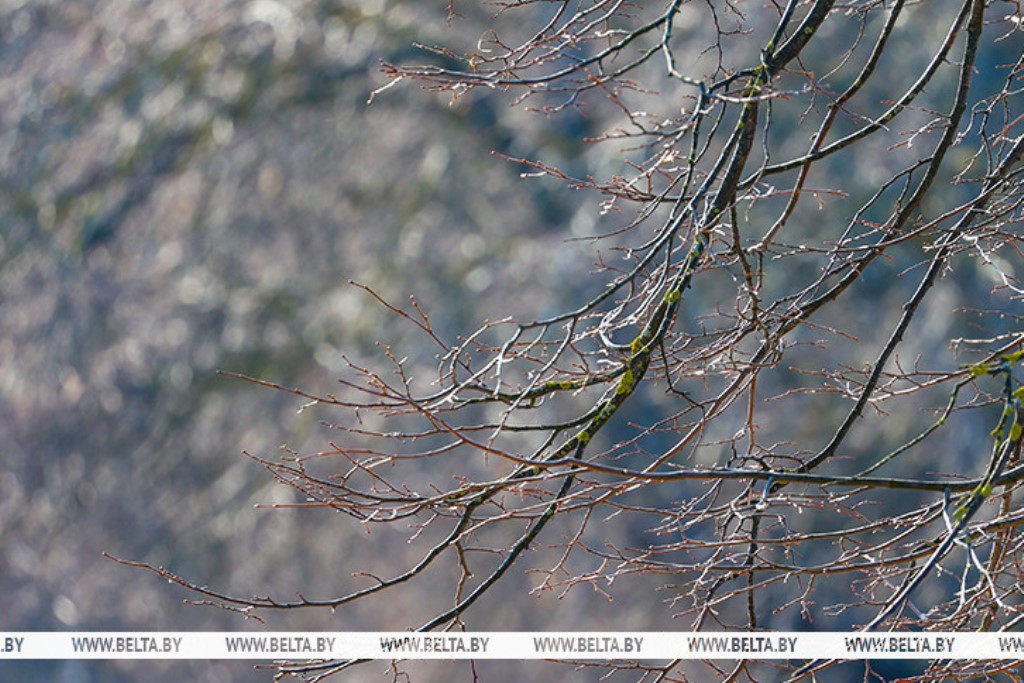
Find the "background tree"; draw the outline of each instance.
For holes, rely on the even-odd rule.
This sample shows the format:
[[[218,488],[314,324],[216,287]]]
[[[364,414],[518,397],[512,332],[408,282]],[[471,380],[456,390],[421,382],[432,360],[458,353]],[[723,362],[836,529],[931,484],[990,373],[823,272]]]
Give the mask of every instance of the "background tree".
[[[582,271],[563,249],[535,250],[519,261],[532,274],[525,278],[477,267],[463,281],[487,300],[472,323],[458,291],[438,290],[406,302],[376,283],[354,285],[415,334],[384,335],[378,360],[346,360],[339,388],[319,391],[237,366],[254,381],[282,388],[332,429],[326,445],[293,446],[279,458],[251,451],[279,481],[299,491],[298,505],[337,511],[356,522],[337,540],[364,564],[362,576],[334,575],[294,599],[203,587],[185,571],[144,564],[201,594],[203,600],[262,618],[281,612],[377,616],[391,628],[608,627],[619,629],[1013,629],[1019,620],[1020,359],[1024,357],[1019,314],[1021,78],[1020,9],[1012,4],[975,2],[738,4],[502,3],[489,18],[474,7],[447,6],[452,28],[421,67],[408,56],[387,61],[369,111],[399,97],[410,80],[443,93],[452,110],[523,123],[544,145],[496,136],[488,147],[543,188],[589,190],[568,226],[576,252],[588,250],[597,270]],[[303,89],[309,63],[289,64],[277,29],[267,80],[239,90],[191,136],[169,139],[168,149],[181,150],[259,107],[323,96],[320,86]],[[454,182],[460,164],[445,161],[434,186],[388,186],[392,202],[438,192],[469,208],[481,197]],[[631,679],[678,680],[709,675],[710,664],[628,662],[602,665]],[[1010,669],[998,661],[891,667],[884,676],[966,678]],[[722,672],[736,680],[798,679],[831,663],[814,661],[779,670],[767,664],[728,665]],[[485,242],[501,239],[497,224],[536,230],[551,214],[510,218],[497,198],[476,222]],[[83,246],[104,243],[140,194],[130,187],[103,220],[84,220]],[[444,264],[448,243],[419,241],[414,261]],[[350,662],[284,668],[314,680],[350,668]],[[594,595],[630,605],[602,619]],[[863,676],[864,663],[837,665],[831,675]],[[316,558],[329,534],[320,530],[304,545]],[[540,597],[523,609],[509,597],[527,592]],[[506,201],[517,190],[505,183],[491,190]],[[263,190],[277,187],[269,170],[257,176]],[[461,26],[486,18],[489,29],[469,32]],[[402,253],[401,238],[383,253]]]

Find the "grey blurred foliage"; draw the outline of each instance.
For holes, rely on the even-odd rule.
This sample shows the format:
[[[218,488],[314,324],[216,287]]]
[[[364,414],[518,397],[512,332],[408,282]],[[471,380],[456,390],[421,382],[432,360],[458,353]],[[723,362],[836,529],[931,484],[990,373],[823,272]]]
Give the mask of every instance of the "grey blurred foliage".
[[[238,594],[332,596],[352,586],[352,573],[402,565],[417,555],[403,534],[385,529],[368,536],[333,512],[295,507],[254,510],[254,506],[304,502],[240,451],[271,458],[281,445],[314,453],[334,438],[329,410],[300,409],[300,398],[216,374],[221,369],[325,393],[345,390],[334,382],[349,359],[370,364],[387,344],[427,375],[438,351],[351,281],[362,283],[403,306],[413,292],[441,337],[451,343],[489,319],[543,317],[573,308],[601,289],[593,261],[627,257],[583,238],[620,227],[630,213],[601,215],[598,198],[549,179],[523,180],[520,167],[490,154],[542,159],[576,177],[622,173],[623,144],[587,145],[582,139],[616,127],[618,111],[596,96],[557,116],[525,111],[499,92],[460,97],[395,87],[366,104],[371,92],[385,83],[378,64],[423,59],[414,43],[471,46],[492,22],[511,21],[484,4],[459,3],[453,19],[445,2],[234,0],[6,1],[0,19],[0,548],[0,630],[235,630],[266,628],[229,611],[182,605],[185,591],[104,558],[101,553],[165,566],[195,582]],[[783,365],[761,375],[768,394],[797,391],[762,429],[765,441],[821,442],[848,407],[847,397],[821,390],[835,359],[869,364],[917,280],[893,277],[918,265],[922,255],[910,245],[863,276],[856,295],[793,337],[806,347],[798,366]],[[475,628],[674,628],[664,594],[631,588],[666,584],[665,577],[624,577],[620,582],[519,603],[500,597],[526,594],[532,579],[520,571],[482,606]],[[962,361],[946,343],[951,336],[1005,334],[1015,323],[1000,318],[1010,299],[989,300],[995,282],[981,264],[947,279],[900,358],[940,368]],[[274,629],[400,630],[419,623],[451,598],[425,581],[381,603],[263,615]],[[273,675],[242,663],[139,663],[12,664],[0,673],[59,681],[265,681]],[[844,161],[815,167],[817,187],[841,183],[857,207],[906,160],[872,142]],[[930,423],[943,393],[908,398],[898,421],[873,412],[849,446],[867,451],[891,449]],[[734,295],[736,272],[709,274],[685,324],[697,329]],[[996,66],[1017,60],[1022,42],[1016,37],[992,45],[975,88],[999,88]],[[971,458],[970,445],[989,429],[981,423],[955,432],[945,442],[955,459]],[[762,36],[732,36],[721,47],[738,65],[756,54]],[[657,387],[638,395],[624,415],[639,419],[671,400]],[[594,673],[521,665],[533,680],[593,680]],[[638,546],[649,529],[636,520],[614,519],[605,527]],[[469,675],[464,665],[417,664],[422,681]],[[931,56],[925,46],[915,62],[883,65],[895,80],[912,73]],[[785,198],[751,205],[746,222],[767,221]],[[807,140],[800,120],[779,116],[774,133]],[[791,259],[793,277],[815,272],[821,264],[811,257]],[[345,680],[381,680],[382,663],[345,674]],[[832,326],[861,334],[817,344]],[[836,23],[834,40],[848,42],[856,26]],[[689,13],[679,32],[707,30]],[[654,452],[671,436],[654,434],[643,445]],[[909,129],[932,114],[924,109],[900,124]],[[673,500],[680,494],[655,488],[643,494]],[[501,679],[504,670],[484,662],[481,672]],[[797,230],[813,235],[815,221],[796,221]],[[822,206],[835,207],[841,199],[822,194]]]
[[[182,605],[183,592],[102,557],[101,553],[166,565],[197,580],[250,592],[329,594],[359,566],[354,554],[371,550],[327,512],[253,509],[254,505],[298,501],[240,452],[273,453],[282,442],[298,448],[326,439],[312,411],[297,416],[297,399],[215,374],[226,369],[288,384],[331,388],[345,353],[358,358],[376,354],[379,340],[401,347],[409,331],[348,280],[357,280],[401,301],[414,291],[444,334],[455,335],[504,307],[509,314],[587,270],[553,228],[576,212],[575,200],[519,181],[516,167],[490,158],[490,150],[534,152],[524,121],[507,122],[505,105],[485,101],[449,106],[448,100],[395,92],[367,107],[381,58],[401,59],[416,41],[447,31],[445,7],[433,3],[256,1],[70,1],[6,3],[0,21],[0,361],[0,585],[5,596],[1,630],[244,629],[250,624],[234,614]],[[267,680],[247,664],[84,664],[23,667],[22,673],[64,680]],[[342,619],[284,614],[278,627],[386,628],[389,614],[349,612]],[[432,351],[410,343],[407,351],[430,360]]]

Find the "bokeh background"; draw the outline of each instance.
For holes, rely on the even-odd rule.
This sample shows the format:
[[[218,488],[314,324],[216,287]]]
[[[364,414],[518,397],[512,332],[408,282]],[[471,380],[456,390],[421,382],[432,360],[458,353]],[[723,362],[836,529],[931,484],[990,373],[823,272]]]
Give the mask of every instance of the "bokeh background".
[[[553,117],[526,112],[498,94],[459,99],[405,85],[366,101],[385,82],[378,63],[422,60],[413,43],[444,44],[454,35],[480,36],[495,8],[458,2],[459,17],[449,18],[447,3],[380,0],[6,0],[0,18],[0,596],[0,630],[116,630],[403,629],[409,606],[430,597],[398,590],[394,600],[337,611],[270,614],[266,626],[222,610],[184,604],[187,593],[147,572],[117,565],[101,553],[164,566],[196,582],[235,594],[326,597],[344,592],[357,569],[394,566],[408,553],[403,535],[377,532],[371,537],[329,511],[255,506],[302,502],[241,451],[272,457],[282,445],[313,452],[330,440],[329,414],[305,409],[298,397],[218,375],[219,369],[320,392],[334,391],[345,361],[378,358],[383,340],[426,365],[435,352],[350,280],[404,305],[413,292],[448,340],[504,315],[542,316],[577,305],[593,292],[594,247],[580,239],[615,227],[595,196],[569,191],[557,181],[524,181],[520,168],[490,154],[538,158],[580,177],[618,172],[609,148],[582,143],[617,114],[599,103]],[[587,627],[642,630],[672,627],[670,613],[651,604],[577,592],[534,599],[527,608],[492,597],[477,628]],[[74,683],[135,681],[268,681],[272,674],[244,662],[55,662],[0,664],[0,679]],[[422,680],[469,679],[467,665],[418,664]],[[346,680],[381,680],[385,663],[354,671]],[[992,282],[959,283],[962,300],[990,291]],[[567,668],[535,667],[530,676],[574,679]],[[510,577],[507,595],[522,595],[527,578]]]
[[[351,572],[377,562],[385,567],[407,547],[403,539],[366,535],[328,512],[254,507],[300,501],[241,452],[273,457],[281,445],[313,451],[330,439],[323,412],[303,411],[296,397],[217,375],[223,369],[314,391],[335,391],[344,353],[357,361],[379,356],[381,340],[400,347],[414,332],[348,281],[357,281],[404,305],[414,292],[443,336],[474,329],[485,318],[569,302],[591,266],[586,248],[566,242],[567,229],[588,235],[600,209],[554,183],[523,183],[515,165],[493,159],[490,151],[586,164],[580,138],[588,121],[574,115],[552,122],[485,97],[459,102],[412,88],[396,88],[367,105],[371,91],[385,83],[378,63],[423,57],[412,44],[440,42],[452,34],[445,2],[238,0],[5,1],[0,22],[0,593],[0,630],[239,630],[264,628],[405,629],[402,598],[369,612],[269,615],[266,627],[225,611],[182,604],[187,594],[149,573],[117,565],[101,553],[165,566],[196,582],[240,594],[333,596],[352,586]],[[52,662],[0,664],[0,679],[64,681],[267,681],[272,675],[247,663]],[[465,7],[458,22],[478,34],[490,15],[485,9]],[[415,341],[407,352],[429,361],[434,351]],[[364,674],[377,681],[383,664]]]

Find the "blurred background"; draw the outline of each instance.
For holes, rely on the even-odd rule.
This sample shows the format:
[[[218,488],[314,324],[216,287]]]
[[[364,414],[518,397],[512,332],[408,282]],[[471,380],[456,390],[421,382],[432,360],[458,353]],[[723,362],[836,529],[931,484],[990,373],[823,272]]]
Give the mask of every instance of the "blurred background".
[[[473,329],[487,316],[531,309],[524,303],[565,289],[590,266],[582,248],[565,244],[565,224],[593,220],[560,185],[520,182],[517,167],[491,158],[491,150],[561,159],[580,156],[558,134],[557,125],[478,97],[472,105],[399,87],[367,106],[369,94],[384,83],[378,63],[420,57],[413,42],[440,42],[449,30],[445,2],[237,0],[3,2],[0,36],[0,444],[0,630],[239,630],[259,626],[232,613],[182,604],[187,594],[149,573],[114,564],[100,553],[165,566],[192,580],[234,593],[335,595],[351,584],[350,573],[389,545],[352,545],[365,534],[323,511],[253,509],[255,505],[294,502],[296,497],[240,451],[273,457],[281,444],[307,450],[325,445],[324,414],[298,413],[298,398],[217,375],[223,369],[314,391],[335,391],[344,352],[357,361],[379,353],[378,340],[398,344],[411,332],[348,280],[355,280],[404,305],[414,292],[445,336]],[[2,680],[99,681],[267,681],[272,674],[252,671],[252,663],[96,663],[0,664]],[[355,608],[342,615],[283,615],[266,628],[406,628],[413,625],[383,612],[364,622]],[[489,14],[467,8],[460,22],[479,27]]]
[[[601,106],[548,118],[508,106],[510,98],[481,96],[456,100],[407,85],[389,90],[367,105],[370,92],[384,84],[378,62],[421,61],[415,46],[482,34],[495,8],[466,2],[449,25],[447,3],[379,0],[6,0],[0,20],[0,462],[0,630],[117,630],[402,629],[416,625],[405,614],[421,594],[336,612],[270,614],[266,626],[222,610],[182,604],[189,594],[147,572],[117,565],[101,553],[157,564],[202,585],[238,595],[331,597],[353,586],[352,571],[390,564],[406,550],[404,536],[364,532],[327,511],[254,507],[300,501],[241,451],[272,458],[282,444],[310,453],[330,440],[329,413],[300,409],[300,398],[216,374],[221,369],[315,392],[334,392],[345,360],[379,356],[378,342],[393,344],[416,362],[432,362],[434,350],[412,341],[414,331],[348,282],[354,280],[403,305],[414,292],[442,337],[450,339],[504,315],[541,316],[576,305],[592,292],[593,244],[571,240],[619,225],[601,217],[597,196],[567,191],[559,181],[522,181],[519,168],[490,153],[541,159],[579,177],[608,170],[607,149],[584,146],[583,137],[605,128]],[[269,681],[273,675],[244,662],[55,662],[0,664],[2,680],[93,681]],[[540,628],[557,614],[570,614],[559,626],[643,630],[673,627],[669,610],[620,601],[580,591],[531,603],[527,616],[495,598],[478,628]],[[469,680],[469,665],[417,664],[424,680]],[[592,673],[522,664],[535,680],[592,680]],[[385,662],[354,671],[344,680],[382,680]],[[508,591],[522,596],[524,578],[510,577]]]

